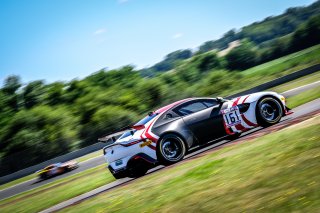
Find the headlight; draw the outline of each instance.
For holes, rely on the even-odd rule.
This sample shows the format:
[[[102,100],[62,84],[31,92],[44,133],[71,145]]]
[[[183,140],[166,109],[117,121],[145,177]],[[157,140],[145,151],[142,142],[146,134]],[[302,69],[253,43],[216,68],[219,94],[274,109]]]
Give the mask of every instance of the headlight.
[[[237,106],[239,109],[240,113],[244,113],[249,109],[250,105],[249,103],[243,103],[245,104],[241,104]]]

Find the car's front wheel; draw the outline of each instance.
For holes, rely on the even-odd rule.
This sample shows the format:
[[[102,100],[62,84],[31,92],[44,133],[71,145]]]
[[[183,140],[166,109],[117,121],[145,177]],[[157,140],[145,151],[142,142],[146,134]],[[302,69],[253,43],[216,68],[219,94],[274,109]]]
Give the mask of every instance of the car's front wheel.
[[[228,138],[230,140],[234,140],[238,139],[241,135],[241,133],[234,133],[233,135],[229,135]]]
[[[279,122],[282,116],[283,112],[281,104],[278,100],[272,97],[264,97],[258,102],[256,110],[257,120],[259,125],[265,127],[272,125]]]
[[[163,137],[160,140],[157,147],[157,156],[160,163],[164,165],[168,165],[173,164],[182,160],[186,153],[186,146],[182,138],[179,136],[175,134],[168,134]]]

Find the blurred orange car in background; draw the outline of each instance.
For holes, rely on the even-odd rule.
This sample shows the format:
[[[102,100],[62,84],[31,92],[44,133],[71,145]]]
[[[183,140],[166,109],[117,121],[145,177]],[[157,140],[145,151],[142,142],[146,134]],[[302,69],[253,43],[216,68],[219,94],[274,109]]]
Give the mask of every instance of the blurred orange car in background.
[[[62,163],[58,163],[52,164],[36,172],[38,175],[40,179],[45,179],[68,172],[75,169],[79,167],[78,163],[75,161],[70,161],[68,162]]]

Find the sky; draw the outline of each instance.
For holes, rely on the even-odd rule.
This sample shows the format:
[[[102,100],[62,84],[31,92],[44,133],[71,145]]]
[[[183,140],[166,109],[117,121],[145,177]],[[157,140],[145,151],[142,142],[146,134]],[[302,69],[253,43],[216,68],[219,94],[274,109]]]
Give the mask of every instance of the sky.
[[[269,16],[282,14],[288,7],[306,6],[314,2],[313,0],[185,0],[34,0],[0,0],[0,86],[8,75],[19,75],[24,83],[36,80],[44,80],[48,83],[56,81],[69,81],[76,78],[81,79],[103,68],[114,69],[129,64],[133,65],[138,69],[148,67],[162,60],[167,54],[176,50],[192,48],[194,50],[206,41],[220,38],[224,33],[233,28],[238,29],[256,21],[260,21]]]

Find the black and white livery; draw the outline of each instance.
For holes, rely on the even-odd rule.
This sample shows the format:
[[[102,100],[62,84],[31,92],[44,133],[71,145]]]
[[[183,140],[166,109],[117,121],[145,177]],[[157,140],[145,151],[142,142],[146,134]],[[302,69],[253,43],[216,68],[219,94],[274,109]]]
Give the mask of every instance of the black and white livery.
[[[113,144],[107,146],[103,149],[105,158],[109,165],[108,167],[115,178],[130,177],[138,177],[144,175],[148,169],[160,164],[167,165],[175,163],[183,159],[186,153],[193,147],[206,144],[206,143],[224,138],[237,138],[241,133],[253,128],[260,126],[265,127],[278,123],[283,116],[293,113],[285,106],[285,98],[281,95],[274,92],[261,92],[238,97],[232,100],[228,100],[220,98],[191,98],[178,101],[154,111],[141,120],[130,129],[122,134]]]

